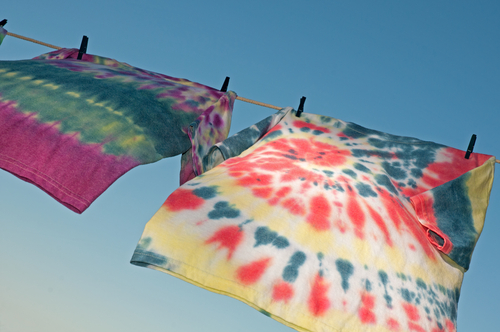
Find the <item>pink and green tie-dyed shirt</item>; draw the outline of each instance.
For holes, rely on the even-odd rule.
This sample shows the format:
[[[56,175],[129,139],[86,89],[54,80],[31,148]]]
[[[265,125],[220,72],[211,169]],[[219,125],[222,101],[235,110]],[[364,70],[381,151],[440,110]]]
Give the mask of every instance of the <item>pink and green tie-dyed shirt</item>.
[[[190,150],[194,141],[188,136],[188,129],[193,122],[201,122],[200,127],[220,134],[208,138],[201,136],[197,140],[209,146],[226,138],[236,93],[224,92],[193,82],[148,71],[112,59],[84,53],[82,60],[77,60],[78,49],[61,49],[30,60],[14,61],[0,61],[0,167],[31,183],[35,184],[73,211],[81,213],[120,176],[136,166],[184,153],[182,174],[194,173],[192,158],[197,159],[203,151]],[[207,118],[213,120],[209,127],[203,120]]]
[[[299,331],[409,331],[456,332],[457,309],[463,275],[468,268],[474,247],[482,229],[493,179],[495,157],[474,152],[468,160],[464,158],[464,151],[414,138],[391,135],[325,116],[304,113],[298,118],[292,109],[287,108],[212,147],[202,163],[204,173],[176,189],[147,224],[131,261],[134,264],[160,270],[212,291],[235,297],[271,317]]]

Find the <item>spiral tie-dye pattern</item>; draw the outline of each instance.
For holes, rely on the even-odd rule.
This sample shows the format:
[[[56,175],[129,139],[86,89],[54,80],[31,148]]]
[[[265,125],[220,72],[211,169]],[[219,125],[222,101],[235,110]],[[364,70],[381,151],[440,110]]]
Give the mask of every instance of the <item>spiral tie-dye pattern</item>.
[[[329,117],[306,113],[297,118],[293,109],[287,108],[209,148],[201,163],[203,172],[174,191],[147,224],[131,261],[134,264],[159,270],[215,292],[235,297],[269,316],[299,331],[456,331],[458,301],[464,272],[468,269],[474,247],[482,229],[493,179],[495,157],[474,153],[469,160],[463,158],[464,152],[450,147],[409,137],[395,136]]]

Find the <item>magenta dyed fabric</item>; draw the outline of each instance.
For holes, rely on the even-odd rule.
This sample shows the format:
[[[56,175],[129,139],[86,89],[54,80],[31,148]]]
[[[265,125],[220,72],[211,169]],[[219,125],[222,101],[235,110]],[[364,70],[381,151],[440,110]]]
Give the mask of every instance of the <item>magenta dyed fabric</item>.
[[[61,134],[56,124],[46,124],[38,122],[33,114],[23,114],[17,111],[12,102],[0,103],[0,167],[12,173],[22,179],[36,185],[67,207],[76,212],[82,212],[116,179],[135,166],[139,165],[138,161],[126,156],[118,156],[101,154],[101,144],[82,144],[74,134]]]

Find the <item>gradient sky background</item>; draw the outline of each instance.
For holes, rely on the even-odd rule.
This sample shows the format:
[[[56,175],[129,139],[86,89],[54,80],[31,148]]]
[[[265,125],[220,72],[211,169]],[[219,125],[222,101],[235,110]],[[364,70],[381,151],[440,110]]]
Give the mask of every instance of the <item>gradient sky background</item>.
[[[62,47],[79,48],[83,34],[89,37],[88,53],[109,57],[138,67],[220,88],[226,75],[231,77],[229,88],[244,97],[283,107],[298,107],[300,96],[306,96],[305,112],[327,115],[380,131],[432,141],[465,150],[472,134],[478,134],[475,151],[500,157],[500,2],[496,1],[253,1],[134,1],[130,0],[42,1],[12,0],[0,4],[0,19],[8,18],[6,30]],[[237,300],[212,293],[160,272],[131,265],[129,261],[146,223],[172,191],[177,188],[180,157],[174,157],[134,169],[119,179],[81,215],[72,212],[35,187],[0,169],[0,332],[177,331],[188,332],[211,331],[293,331]],[[500,307],[500,182],[498,178],[494,183],[484,229],[474,253],[470,269],[465,276],[459,304],[458,331],[498,331]],[[0,60],[19,60],[35,57],[52,49],[7,36],[0,48]],[[247,127],[276,111],[236,100],[231,134]]]

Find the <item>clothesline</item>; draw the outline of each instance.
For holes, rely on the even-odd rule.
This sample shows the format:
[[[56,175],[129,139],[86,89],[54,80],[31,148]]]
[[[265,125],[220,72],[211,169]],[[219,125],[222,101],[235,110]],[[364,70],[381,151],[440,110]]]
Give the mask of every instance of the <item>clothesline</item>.
[[[62,48],[51,44],[45,43],[31,38],[16,34],[9,32],[7,32],[7,35],[17,38],[21,39],[35,43],[52,48],[56,49],[60,49]]]
[[[27,37],[9,32],[7,32],[7,35],[17,38],[21,39],[35,43],[55,49],[61,49],[61,47],[46,43]],[[239,100],[261,106],[266,107],[277,110],[281,110],[283,108],[281,107],[280,107],[257,101],[242,97],[238,96],[237,96],[236,100]],[[500,164],[500,160],[496,159],[496,163]]]
[[[55,49],[61,49],[61,47],[46,43],[27,37],[9,32],[7,32],[7,35],[35,43]],[[249,103],[255,104],[261,106],[266,107],[277,110],[281,110],[283,108],[281,107],[280,107],[256,101],[246,98],[238,96],[237,97],[236,99]]]

